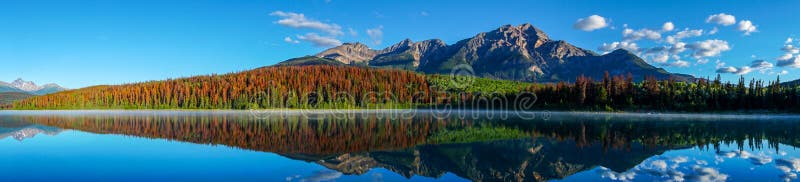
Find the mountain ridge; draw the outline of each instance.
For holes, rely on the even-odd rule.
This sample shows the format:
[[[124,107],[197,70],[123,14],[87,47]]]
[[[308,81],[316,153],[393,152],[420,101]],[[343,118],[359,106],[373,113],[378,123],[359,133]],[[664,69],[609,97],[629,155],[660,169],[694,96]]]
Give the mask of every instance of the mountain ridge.
[[[518,26],[504,25],[492,31],[479,33],[472,37],[461,40],[449,45],[438,39],[431,39],[415,42],[409,39],[405,39],[380,50],[372,49],[361,43],[347,43],[323,51],[313,56],[341,62],[347,65],[355,65],[385,68],[392,68],[408,70],[431,74],[446,74],[456,71],[466,71],[476,76],[498,79],[545,82],[572,81],[581,76],[587,76],[597,79],[601,79],[606,71],[613,75],[632,74],[636,80],[642,80],[646,76],[652,76],[658,79],[675,79],[681,81],[691,81],[695,79],[692,75],[670,73],[663,69],[651,65],[633,53],[620,49],[607,54],[600,55],[592,51],[575,46],[565,41],[552,39],[543,31],[530,24],[526,23]],[[285,65],[293,60],[288,60],[279,64]]]
[[[59,85],[54,83],[50,83],[39,86],[35,82],[23,80],[22,78],[19,78],[10,83],[0,81],[0,92],[18,92],[31,94],[36,95],[43,95],[57,92],[62,91],[67,89]]]

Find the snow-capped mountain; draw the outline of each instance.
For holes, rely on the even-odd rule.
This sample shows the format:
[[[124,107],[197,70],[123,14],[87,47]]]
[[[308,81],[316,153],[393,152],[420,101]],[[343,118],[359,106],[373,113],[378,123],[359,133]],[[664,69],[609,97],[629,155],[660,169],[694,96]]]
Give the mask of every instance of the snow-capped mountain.
[[[19,92],[32,94],[37,95],[43,95],[56,92],[62,91],[67,89],[56,84],[50,83],[52,84],[47,84],[40,86],[35,83],[31,81],[26,81],[20,78],[18,78],[12,82],[8,83],[0,81],[0,92]]]

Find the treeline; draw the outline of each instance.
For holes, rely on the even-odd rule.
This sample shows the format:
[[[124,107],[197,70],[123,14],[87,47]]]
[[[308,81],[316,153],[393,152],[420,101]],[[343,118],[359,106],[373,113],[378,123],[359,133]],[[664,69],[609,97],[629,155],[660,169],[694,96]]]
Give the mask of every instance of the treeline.
[[[728,82],[723,83],[718,75],[713,81],[709,79],[699,79],[694,82],[678,82],[672,79],[659,81],[652,77],[646,77],[641,83],[634,83],[631,75],[623,76],[621,75],[610,77],[607,72],[602,80],[595,81],[587,77],[579,77],[574,84],[561,83],[555,84],[540,84],[532,86],[530,90],[535,93],[538,98],[537,108],[555,108],[573,110],[649,110],[698,112],[709,111],[729,111],[752,110],[791,112],[800,112],[800,93],[798,87],[781,85],[779,79],[768,83],[758,80],[752,80],[748,82],[742,76],[736,84]]]
[[[270,108],[352,108],[365,107],[401,101],[411,101],[414,94],[421,95],[427,94],[428,86],[424,75],[406,71],[338,66],[279,66],[277,67],[265,67],[243,72],[220,75],[198,76],[186,78],[112,86],[99,86],[62,92],[28,99],[13,104],[12,109],[247,109]]]
[[[680,82],[673,80],[659,80],[650,76],[637,84],[631,74],[612,76],[606,74],[604,78],[596,81],[588,77],[578,77],[574,83],[558,83],[536,84],[480,78],[456,77],[441,75],[424,75],[408,71],[342,66],[276,66],[229,74],[203,76],[112,86],[99,86],[34,97],[6,106],[11,109],[253,109],[286,108],[328,109],[423,108],[516,110],[523,109],[617,111],[684,111],[691,112],[752,110],[786,112],[800,112],[800,94],[795,86],[781,85],[779,80],[768,82],[753,80],[747,81],[742,77],[738,83],[722,82],[719,76],[715,79],[699,79],[693,82]]]

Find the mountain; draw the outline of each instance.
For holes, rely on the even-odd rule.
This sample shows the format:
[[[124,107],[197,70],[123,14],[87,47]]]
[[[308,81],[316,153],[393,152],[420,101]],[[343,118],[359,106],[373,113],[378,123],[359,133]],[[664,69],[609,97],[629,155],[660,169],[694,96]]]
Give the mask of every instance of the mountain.
[[[8,83],[0,81],[0,93],[9,92],[27,92],[25,91],[15,87],[12,85]]]
[[[797,80],[786,82],[781,83],[781,85],[786,86],[800,86],[800,79]]]
[[[304,56],[306,57],[295,58],[284,61],[277,64],[277,65],[284,66],[298,66],[317,65],[344,65],[346,64],[340,61],[327,58],[323,58],[314,56]]]
[[[31,91],[35,91],[41,89],[41,87],[37,86],[34,82],[30,81],[26,81],[21,79],[22,78],[18,78],[18,79],[12,82],[11,85],[19,89],[30,92]]]
[[[48,94],[62,91],[67,90],[67,89],[60,86],[56,84],[46,84],[42,86],[37,90],[33,91],[30,92],[33,93],[35,95],[44,95]]]
[[[365,45],[360,43],[345,43],[341,45],[330,49],[329,49],[317,54],[316,57],[324,58],[329,59],[335,60],[341,62],[345,64],[358,64],[370,60],[376,56],[377,51],[371,49]]]
[[[631,73],[637,81],[647,76],[653,76],[659,79],[673,78],[680,81],[694,80],[694,76],[670,73],[663,69],[652,66],[633,53],[620,49],[604,55],[600,55],[591,51],[574,46],[564,41],[551,39],[546,33],[530,24],[524,24],[519,26],[505,25],[493,31],[480,33],[470,38],[459,41],[449,46],[440,39],[434,39],[417,42],[407,39],[381,50],[374,50],[361,43],[347,43],[321,52],[314,56],[337,61],[349,65],[365,65],[375,67],[411,70],[431,74],[448,74],[455,71],[465,72],[482,77],[523,81],[555,82],[560,81],[572,81],[582,75],[601,79],[607,70],[612,76]],[[288,60],[278,65],[291,64],[292,60]]]
[[[67,89],[53,83],[40,86],[35,83],[31,81],[26,81],[20,78],[19,78],[14,81],[10,83],[0,82],[0,93],[9,92],[15,92],[31,94],[36,95],[44,95],[57,92],[63,91]]]

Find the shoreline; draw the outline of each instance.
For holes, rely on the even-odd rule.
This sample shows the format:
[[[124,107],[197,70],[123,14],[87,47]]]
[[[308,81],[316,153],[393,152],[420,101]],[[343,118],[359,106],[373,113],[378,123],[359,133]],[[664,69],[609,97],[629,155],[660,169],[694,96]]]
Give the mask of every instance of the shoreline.
[[[481,110],[459,109],[451,110],[429,109],[268,109],[246,110],[206,109],[136,109],[132,110],[122,109],[89,109],[87,110],[0,110],[0,115],[11,114],[104,114],[127,113],[153,113],[157,114],[168,113],[174,114],[187,113],[237,114],[336,114],[349,113],[347,114],[388,113],[412,112],[419,113],[441,113],[458,114],[481,113],[512,113],[539,114],[579,116],[583,117],[592,116],[612,116],[635,117],[665,117],[670,118],[687,117],[703,118],[756,119],[793,118],[800,119],[800,114],[795,113],[751,112],[714,112],[702,113],[680,112],[636,112],[622,111],[618,112],[596,111],[575,111],[541,110],[525,111],[503,110]]]

